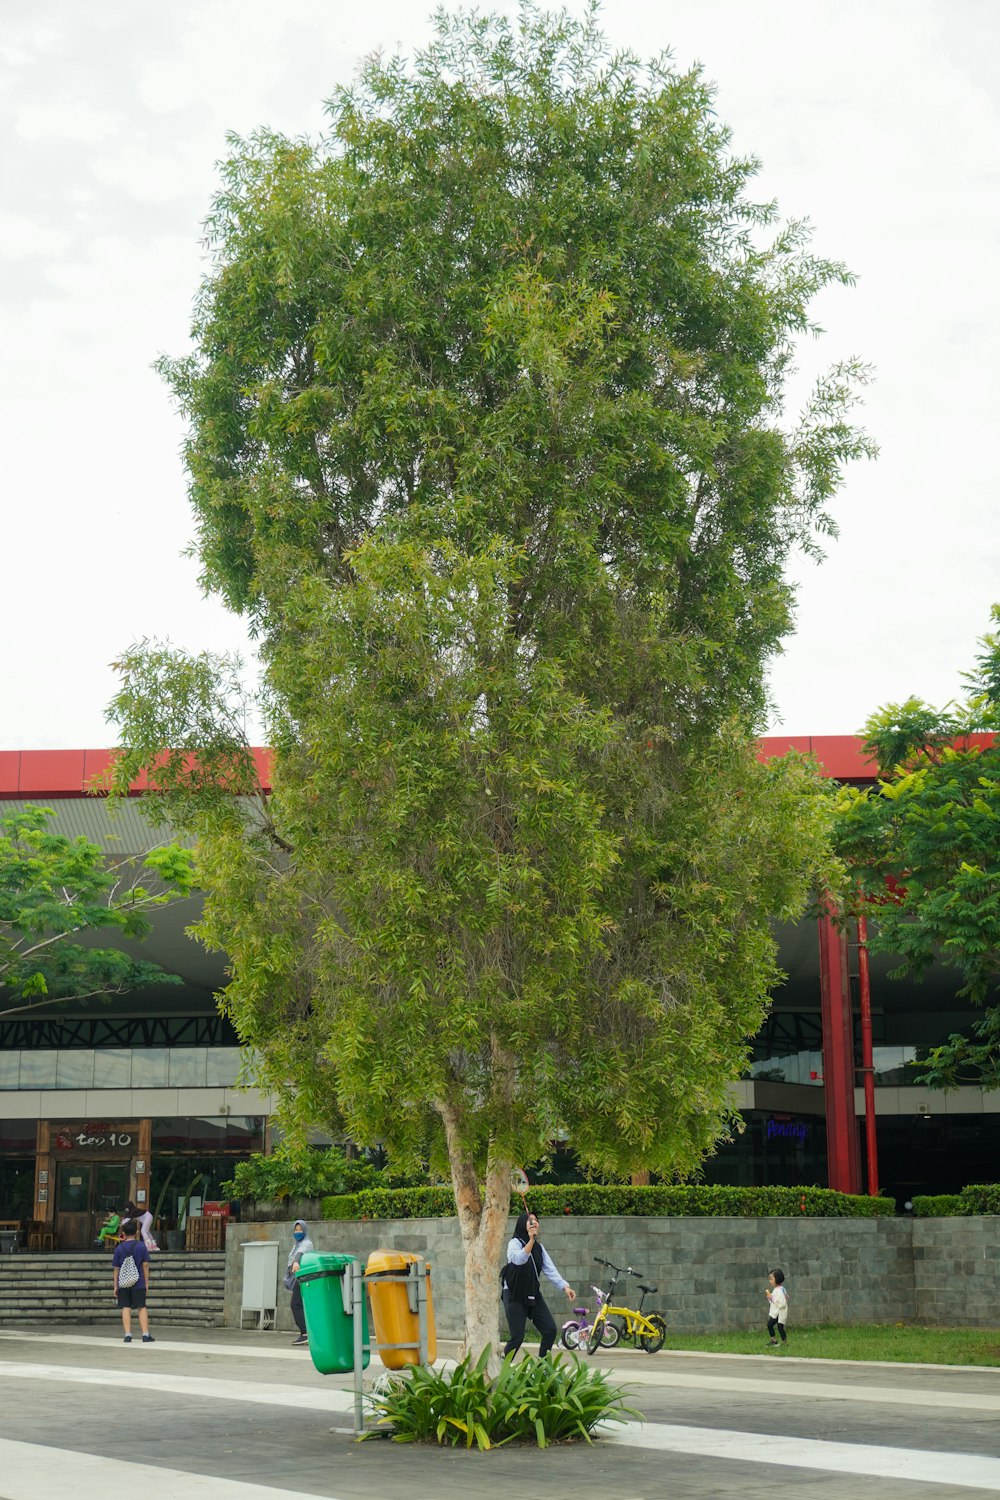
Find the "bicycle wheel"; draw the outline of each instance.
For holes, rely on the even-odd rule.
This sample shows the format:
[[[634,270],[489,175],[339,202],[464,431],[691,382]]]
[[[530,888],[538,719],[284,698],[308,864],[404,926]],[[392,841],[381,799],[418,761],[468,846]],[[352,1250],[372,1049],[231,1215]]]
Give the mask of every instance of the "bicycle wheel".
[[[639,1337],[640,1344],[644,1351],[651,1354],[655,1354],[664,1346],[667,1330],[665,1320],[659,1314],[649,1314],[647,1320],[655,1329],[655,1333],[642,1333]]]
[[[569,1322],[563,1325],[561,1336],[561,1341],[564,1347],[568,1350],[577,1350],[579,1347],[581,1328],[581,1324]]]
[[[607,1319],[598,1318],[590,1329],[587,1339],[587,1352],[591,1355],[596,1353],[602,1344]]]
[[[619,1325],[605,1319],[602,1330],[601,1346],[606,1349],[611,1349],[617,1346],[621,1337],[621,1329]]]

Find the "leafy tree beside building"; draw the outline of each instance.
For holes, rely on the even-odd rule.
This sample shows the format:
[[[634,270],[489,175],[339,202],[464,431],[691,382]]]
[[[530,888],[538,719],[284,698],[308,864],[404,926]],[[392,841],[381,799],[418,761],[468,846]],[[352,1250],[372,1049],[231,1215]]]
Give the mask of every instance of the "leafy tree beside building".
[[[180,982],[155,964],[135,959],[114,944],[118,939],[142,940],[150,930],[150,914],[158,907],[189,894],[193,888],[192,853],[171,844],[150,850],[140,859],[110,857],[105,849],[84,837],[69,837],[52,829],[53,810],[30,803],[0,818],[0,1016],[26,1012],[62,999],[106,998],[154,983]],[[92,940],[100,936],[113,946],[98,946]]]
[[[611,53],[593,20],[545,17],[526,5],[518,19],[439,15],[434,42],[410,64],[376,56],[331,100],[326,140],[235,139],[208,227],[214,261],[198,297],[192,355],[162,365],[189,425],[187,456],[204,583],[250,620],[264,664],[261,709],[274,757],[272,796],[259,797],[232,665],[144,644],[125,653],[112,715],[123,731],[116,787],[149,768],[166,814],[197,833],[207,902],[201,937],[229,953],[232,977],[223,1002],[294,1127],[337,1111],[358,1142],[384,1141],[398,1164],[429,1145],[449,1164],[466,1252],[467,1337],[474,1348],[494,1339],[512,1163],[535,1160],[564,1133],[595,1172],[690,1174],[733,1122],[730,1094],[777,977],[771,920],[801,912],[827,845],[828,802],[806,765],[757,762],[765,665],[791,624],[785,560],[824,529],[844,463],[869,449],[847,418],[859,369],[834,370],[799,421],[785,420],[783,388],[813,294],[848,273],[808,253],[804,232],[749,196],[755,163],[734,156],[701,73]]]
[[[879,709],[864,728],[868,750],[878,765],[879,784],[870,790],[843,789],[835,829],[838,850],[850,867],[861,909],[871,918],[870,941],[875,948],[900,957],[897,974],[922,974],[935,959],[954,965],[962,977],[962,993],[985,1008],[971,1035],[954,1034],[921,1064],[922,1082],[945,1087],[966,1083],[1000,1086],[1000,1009],[995,1000],[1000,971],[1000,743],[1000,635],[986,634],[971,672],[965,678],[966,696],[937,709],[916,697]],[[1000,623],[1000,608],[994,607],[993,620]]]

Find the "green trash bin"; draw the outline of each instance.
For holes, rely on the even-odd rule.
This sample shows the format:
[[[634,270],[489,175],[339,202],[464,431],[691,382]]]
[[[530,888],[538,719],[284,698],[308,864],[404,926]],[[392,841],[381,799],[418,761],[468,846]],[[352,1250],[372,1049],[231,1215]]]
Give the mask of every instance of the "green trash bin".
[[[357,1261],[357,1257],[345,1254],[309,1252],[302,1257],[297,1279],[301,1289],[312,1361],[318,1372],[325,1374],[350,1372],[354,1366],[354,1336],[353,1315],[345,1309],[350,1294],[350,1267]],[[362,1344],[368,1344],[367,1304],[361,1288]],[[363,1352],[363,1368],[370,1363],[370,1350]]]

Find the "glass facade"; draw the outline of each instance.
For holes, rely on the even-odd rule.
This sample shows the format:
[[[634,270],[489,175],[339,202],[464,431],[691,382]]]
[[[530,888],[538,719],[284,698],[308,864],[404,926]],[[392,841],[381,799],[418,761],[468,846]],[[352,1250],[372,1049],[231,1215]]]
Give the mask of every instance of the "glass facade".
[[[823,1087],[823,1067],[821,1018],[818,1012],[798,1011],[772,1011],[754,1041],[751,1060],[746,1077],[756,1081]],[[970,1019],[965,1013],[936,1012],[932,1015],[902,1011],[872,1015],[873,1057],[876,1085],[920,1087],[921,1080],[913,1065],[930,1047],[943,1043],[950,1032],[969,1029]],[[860,1024],[855,1016],[855,1058],[861,1062]]]
[[[40,1089],[108,1089],[233,1087],[237,1084],[241,1063],[239,1047],[174,1047],[170,1048],[71,1048],[51,1050],[18,1050],[0,1053],[0,1088],[13,1090]]]

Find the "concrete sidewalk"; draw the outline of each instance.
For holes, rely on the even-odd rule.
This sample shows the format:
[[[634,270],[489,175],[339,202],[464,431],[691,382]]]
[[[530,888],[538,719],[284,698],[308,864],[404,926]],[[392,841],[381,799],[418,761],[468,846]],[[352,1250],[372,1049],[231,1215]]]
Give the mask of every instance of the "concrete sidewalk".
[[[781,1357],[614,1353],[598,1359],[643,1413],[646,1422],[615,1427],[591,1449],[581,1443],[544,1451],[508,1448],[488,1454],[352,1440],[350,1377],[318,1376],[305,1349],[290,1347],[284,1335],[172,1328],[154,1344],[123,1346],[118,1337],[77,1331],[0,1330],[0,1393],[5,1415],[0,1452],[0,1494],[7,1500],[34,1500],[43,1474],[47,1489],[83,1500],[106,1500],[109,1489],[124,1486],[192,1500],[284,1500],[309,1494],[341,1500],[465,1500],[466,1496],[495,1500],[498,1489],[545,1489],[547,1497],[609,1496],[632,1500],[713,1496],[760,1497],[815,1484],[827,1500],[851,1500],[877,1482],[880,1500],[1000,1494],[1000,1370],[848,1364]]]

